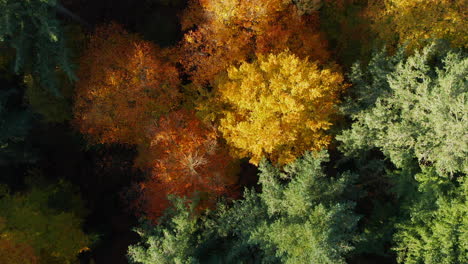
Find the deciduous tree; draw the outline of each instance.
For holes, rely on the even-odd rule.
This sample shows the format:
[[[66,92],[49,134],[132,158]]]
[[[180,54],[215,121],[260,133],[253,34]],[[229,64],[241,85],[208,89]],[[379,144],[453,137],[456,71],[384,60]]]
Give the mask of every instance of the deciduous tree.
[[[165,194],[173,194],[181,197],[200,198],[204,207],[221,195],[227,194],[231,191],[230,187],[236,183],[235,174],[235,166],[226,149],[220,145],[216,131],[213,127],[207,127],[195,116],[194,112],[182,109],[171,113],[160,118],[159,122],[150,129],[151,140],[149,146],[141,146],[137,163],[143,168],[149,169],[151,177],[141,185],[143,211],[146,211],[147,215],[154,219],[161,215],[167,198]]]
[[[233,149],[233,153],[239,157],[250,157],[252,163],[256,164],[265,156],[276,163],[285,164],[300,156],[307,150],[318,150],[327,146],[330,141],[330,136],[325,133],[332,126],[332,117],[340,94],[347,86],[343,81],[343,76],[333,68],[326,68],[306,59],[301,59],[290,52],[284,52],[278,54],[260,55],[257,60],[251,63],[244,62],[240,67],[229,67],[228,74],[218,78],[213,97],[201,110],[218,107],[222,111],[219,122],[219,128],[227,142]]]
[[[184,22],[185,27],[189,28],[195,23],[198,27],[187,32],[181,46],[183,53],[181,60],[184,67],[191,76],[193,81],[198,84],[212,84],[215,76],[224,71],[230,65],[237,64],[245,60],[251,59],[258,53],[278,52],[288,48],[293,52],[302,57],[308,56],[312,59],[326,60],[329,56],[325,39],[318,30],[318,16],[300,16],[295,7],[290,1],[278,0],[261,1],[257,0],[247,1],[241,1],[199,0],[190,3],[186,16],[196,14],[194,19],[185,18]]]
[[[7,238],[2,237],[0,240],[0,263],[17,264],[38,264],[38,259],[35,253],[33,248],[26,244],[20,244],[13,242]],[[0,217],[0,222],[3,221]],[[2,229],[0,226],[0,233]]]
[[[23,252],[24,261],[34,261],[37,256],[38,263],[73,263],[76,259],[77,254],[86,249],[90,242],[90,237],[84,233],[81,228],[81,224],[83,220],[83,208],[82,202],[76,194],[72,192],[69,185],[62,183],[60,184],[41,187],[36,186],[24,193],[10,194],[4,186],[0,186],[0,219],[2,222],[0,225],[0,251],[15,244],[21,247],[26,251]]]
[[[91,37],[87,49],[81,59],[78,75],[80,79],[77,84],[74,110],[75,116],[75,122],[80,131],[88,136],[92,141],[102,143],[121,143],[134,144],[142,142],[147,124],[152,120],[167,112],[177,105],[179,79],[177,70],[173,65],[164,61],[161,50],[151,43],[141,40],[137,35],[128,33],[121,27],[115,24],[98,27]]]
[[[420,48],[428,43],[432,39],[445,39],[450,41],[453,46],[458,47],[468,47],[468,30],[465,24],[468,17],[466,10],[468,10],[468,3],[464,0],[433,0],[429,1],[423,0],[387,0],[383,1],[370,1],[369,14],[373,19],[375,26],[375,30],[383,40],[389,44],[394,45],[396,41],[402,44],[408,43],[410,49],[416,48]]]

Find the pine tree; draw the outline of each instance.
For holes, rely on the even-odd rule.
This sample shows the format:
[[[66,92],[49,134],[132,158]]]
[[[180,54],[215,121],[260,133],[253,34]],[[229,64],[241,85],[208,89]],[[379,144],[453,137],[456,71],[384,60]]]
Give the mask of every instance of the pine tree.
[[[356,231],[358,217],[352,212],[354,204],[346,194],[351,188],[352,175],[346,172],[337,179],[328,177],[323,173],[321,165],[329,159],[325,151],[316,154],[308,153],[294,163],[285,167],[283,171],[264,161],[260,165],[260,182],[262,189],[261,194],[249,189],[245,193],[245,199],[237,201],[231,206],[221,203],[216,211],[198,214],[189,206],[181,200],[176,201],[174,210],[168,211],[161,224],[155,227],[144,225],[139,229],[143,242],[129,248],[129,259],[135,263],[344,263],[347,255],[352,249],[358,238]]]
[[[381,68],[382,63],[369,65],[367,76],[362,74],[355,68],[354,86],[351,90],[356,94],[368,94],[368,98],[361,99],[362,111],[352,111],[351,116],[355,121],[350,129],[336,137],[343,142],[341,148],[346,154],[351,154],[362,149],[379,148],[396,166],[401,168],[408,161],[416,158],[421,166],[434,166],[440,175],[453,175],[459,172],[466,173],[468,162],[468,135],[468,117],[467,86],[468,60],[465,53],[449,50],[443,43],[429,45],[422,51],[406,59],[398,59],[397,65],[392,57]],[[348,103],[348,108],[356,109],[356,103]],[[386,61],[382,58],[379,59],[378,55],[373,61]]]

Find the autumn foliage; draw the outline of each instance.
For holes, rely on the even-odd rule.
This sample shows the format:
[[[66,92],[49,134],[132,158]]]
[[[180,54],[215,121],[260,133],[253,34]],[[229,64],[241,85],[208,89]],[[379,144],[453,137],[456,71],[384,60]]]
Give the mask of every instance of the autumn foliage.
[[[369,1],[368,15],[374,20],[374,28],[382,40],[389,44],[395,45],[395,42],[409,45],[409,49],[420,48],[426,44],[432,39],[447,39],[454,47],[468,47],[468,30],[466,26],[466,22],[468,18],[468,2],[465,0],[388,0],[383,1],[378,0]]]
[[[30,246],[26,244],[16,243],[12,241],[7,238],[2,238],[0,235],[0,263],[17,264],[38,264],[38,258],[35,254],[34,249]]]
[[[276,163],[283,164],[289,163],[308,150],[319,150],[327,146],[330,141],[330,136],[325,133],[332,126],[332,118],[336,111],[336,105],[340,94],[347,86],[342,75],[333,68],[324,68],[316,62],[312,62],[307,59],[302,59],[288,51],[277,54],[260,55],[257,60],[251,63],[245,62],[238,67],[230,67],[227,74],[218,78],[214,96],[206,105],[201,107],[206,112],[215,105],[221,109],[221,116],[219,122],[219,129],[229,145],[233,147],[233,153],[239,157],[250,157],[252,163],[257,164],[264,156]]]
[[[236,64],[246,60],[254,58],[256,53],[266,54],[272,52],[280,52],[287,48],[302,57],[308,56],[312,59],[324,61],[329,58],[325,39],[318,29],[318,17],[316,13],[309,15],[302,15],[290,1],[280,0],[271,0],[267,1],[259,0],[240,1],[234,0],[223,1],[215,0],[192,0],[189,5],[183,21],[183,27],[189,29],[181,43],[182,55],[181,62],[196,84],[211,84],[216,75],[226,70],[228,66]]]
[[[75,104],[74,108],[75,122],[80,131],[88,136],[92,141],[102,143],[120,143],[135,144],[144,141],[144,132],[149,121],[171,110],[177,104],[179,77],[175,67],[163,59],[162,51],[152,43],[141,40],[138,36],[127,32],[116,24],[110,24],[96,29],[95,33],[91,36],[86,50],[80,62],[80,69],[78,73],[79,81],[77,82]]]
[[[150,171],[150,178],[140,186],[143,194],[142,205],[143,209],[150,218],[155,219],[160,215],[167,205],[167,194],[185,197],[201,199],[203,205],[207,205],[221,195],[229,194],[230,188],[236,181],[234,163],[228,152],[218,141],[218,136],[216,130],[203,124],[195,115],[193,111],[182,109],[161,117],[157,123],[153,125],[149,131],[151,140],[149,145],[141,148],[137,163],[142,168]]]

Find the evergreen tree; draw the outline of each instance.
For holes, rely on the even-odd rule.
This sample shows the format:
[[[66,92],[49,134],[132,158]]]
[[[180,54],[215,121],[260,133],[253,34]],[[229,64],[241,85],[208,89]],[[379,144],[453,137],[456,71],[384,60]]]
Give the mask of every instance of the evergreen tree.
[[[314,154],[309,153],[292,164],[285,167],[283,172],[265,161],[260,164],[260,181],[262,193],[246,190],[244,200],[237,201],[230,207],[221,203],[216,211],[198,214],[181,200],[175,202],[175,210],[169,211],[158,226],[143,225],[139,230],[143,243],[129,247],[129,259],[135,263],[345,263],[345,256],[353,249],[353,245],[357,241],[356,226],[359,218],[352,211],[355,204],[346,198],[353,176],[347,173],[341,175],[338,179],[327,177],[321,169],[321,164],[327,161],[329,156],[324,152]]]
[[[453,182],[441,182],[434,169],[425,169],[420,173],[415,176],[419,183],[418,190],[415,194],[416,198],[412,202],[405,205],[408,216],[406,220],[402,221],[396,225],[396,232],[394,236],[394,244],[393,248],[397,253],[399,263],[412,264],[424,263],[427,264],[435,264],[468,263],[468,181],[465,176],[458,181]]]
[[[387,169],[387,177],[393,185],[386,195],[393,195],[396,203],[377,204],[365,227],[367,245],[381,238],[381,243],[393,241],[392,248],[397,254],[399,263],[467,263],[468,244],[466,238],[468,205],[466,206],[466,182],[468,137],[466,92],[468,67],[468,60],[465,53],[449,49],[445,43],[440,42],[429,46],[412,56],[404,59],[402,51],[393,57],[386,57],[381,53],[375,56],[367,68],[363,72],[356,65],[353,72],[353,92],[345,105],[344,109],[350,109],[350,115],[355,121],[350,128],[337,137],[343,143],[341,147],[347,157],[359,157],[373,149],[379,149],[397,168]],[[353,100],[353,95],[357,95],[360,101]],[[387,210],[382,215],[382,209]]]
[[[60,95],[56,82],[55,75],[58,68],[64,72],[71,80],[77,79],[73,72],[73,68],[68,58],[68,52],[66,47],[61,24],[56,18],[55,9],[58,0],[25,0],[21,1],[11,0],[0,0],[0,33],[0,44],[3,44],[16,50],[16,58],[14,64],[14,69],[16,73],[20,73],[24,72],[31,73],[38,79],[42,86],[48,89],[56,95]]]
[[[358,71],[356,66],[354,71],[355,81],[354,94],[364,94],[372,88],[367,98],[361,99],[364,103],[363,110],[351,115],[355,121],[350,129],[336,137],[344,143],[341,148],[347,155],[363,149],[378,148],[398,167],[402,167],[408,160],[417,159],[422,166],[434,166],[440,175],[452,175],[458,172],[466,173],[468,162],[468,111],[467,92],[468,59],[464,53],[454,51],[447,48],[442,44],[434,44],[406,59],[400,59],[396,65],[393,58],[389,58],[387,62],[377,56],[373,61],[383,61],[386,66],[382,67],[378,64],[370,64],[367,71],[370,79]],[[347,104],[352,108],[357,108],[351,104]]]

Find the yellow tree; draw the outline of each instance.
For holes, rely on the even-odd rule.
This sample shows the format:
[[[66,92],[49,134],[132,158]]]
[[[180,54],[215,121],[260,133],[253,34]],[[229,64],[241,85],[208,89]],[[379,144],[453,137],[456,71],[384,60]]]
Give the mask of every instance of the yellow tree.
[[[176,68],[171,63],[164,61],[163,51],[149,42],[143,41],[136,35],[128,33],[121,26],[114,24],[99,27],[91,37],[88,46],[81,59],[75,98],[74,114],[77,127],[93,141],[101,143],[118,143],[136,144],[141,143],[144,138],[146,126],[150,121],[171,110],[177,105],[179,80]]]
[[[468,27],[465,25],[468,18],[468,2],[465,0],[374,0],[370,2],[368,14],[375,20],[375,29],[379,36],[389,44],[394,44],[395,40],[401,43],[408,43],[410,48],[418,48],[423,46],[428,39],[446,39],[451,41],[452,45],[458,47],[468,47]]]
[[[233,153],[239,157],[250,157],[253,164],[257,164],[262,157],[266,157],[276,163],[283,164],[290,162],[307,150],[317,150],[327,146],[330,141],[330,136],[325,133],[332,125],[332,117],[335,113],[339,95],[348,86],[343,83],[343,76],[332,68],[323,68],[316,62],[312,62],[307,59],[301,59],[288,51],[279,54],[259,55],[258,59],[252,63],[244,62],[238,67],[230,67],[227,74],[218,78],[213,97],[200,109],[210,111],[210,109],[222,109],[222,113],[219,117],[219,128],[227,142],[233,149]]]

